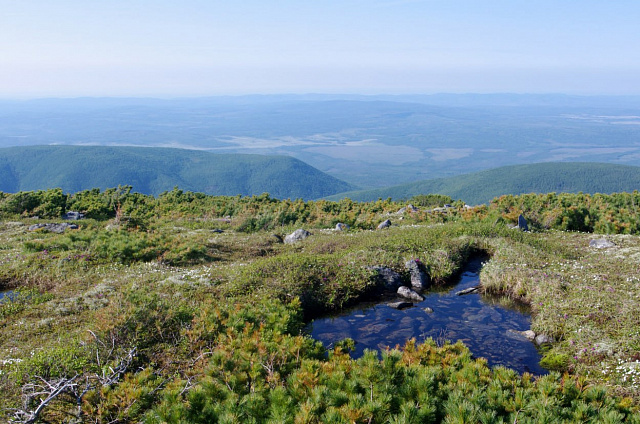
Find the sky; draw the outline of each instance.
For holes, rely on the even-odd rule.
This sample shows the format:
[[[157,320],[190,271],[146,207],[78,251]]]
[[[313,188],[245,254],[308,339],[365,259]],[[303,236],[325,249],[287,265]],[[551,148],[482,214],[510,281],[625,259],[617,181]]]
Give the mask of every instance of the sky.
[[[466,93],[560,93],[586,95],[640,95],[640,0],[287,0],[180,0],[0,0],[0,98],[107,96],[135,96],[168,97],[253,94],[302,93],[397,94]]]

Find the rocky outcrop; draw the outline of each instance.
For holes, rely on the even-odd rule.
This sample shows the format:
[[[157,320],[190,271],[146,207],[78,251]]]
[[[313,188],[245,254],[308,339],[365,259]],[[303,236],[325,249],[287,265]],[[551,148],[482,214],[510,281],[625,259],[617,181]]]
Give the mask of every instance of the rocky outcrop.
[[[378,230],[387,228],[391,226],[392,225],[390,220],[388,219],[378,225],[377,228]]]
[[[29,226],[28,231],[38,231],[36,230],[44,231],[48,231],[59,234],[64,233],[66,229],[79,229],[78,225],[74,224],[64,223],[40,223]]]
[[[420,302],[424,300],[424,297],[410,288],[403,286],[402,286],[397,289],[397,294],[402,297],[415,301]]]
[[[345,231],[349,229],[349,227],[347,224],[341,223],[337,223],[335,229],[337,231]]]
[[[385,290],[391,291],[395,291],[403,284],[401,275],[391,269],[386,267],[375,266],[373,267],[369,267],[369,269],[376,271],[375,279],[382,285],[383,285]]]
[[[405,263],[405,268],[409,271],[411,282],[411,286],[421,290],[427,288],[430,284],[430,279],[427,273],[426,273],[424,265],[420,261],[416,259],[411,259]]]
[[[598,239],[594,239],[590,240],[589,245],[589,247],[599,249],[611,248],[616,246],[616,244],[605,238],[602,238]]]
[[[285,245],[286,244],[292,244],[305,239],[311,235],[313,235],[311,233],[306,230],[302,229],[297,229],[292,233],[286,236],[284,240]]]

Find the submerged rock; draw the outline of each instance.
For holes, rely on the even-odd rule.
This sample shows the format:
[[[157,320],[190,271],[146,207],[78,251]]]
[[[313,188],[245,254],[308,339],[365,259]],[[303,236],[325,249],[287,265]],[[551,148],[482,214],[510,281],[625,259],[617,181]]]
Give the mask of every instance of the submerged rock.
[[[424,300],[424,297],[410,288],[403,286],[402,286],[397,289],[397,294],[403,297],[408,299],[417,301],[419,302]]]
[[[429,277],[424,270],[424,265],[418,260],[413,259],[405,262],[405,268],[409,271],[410,275],[411,283],[412,287],[422,290],[428,287],[430,283]]]
[[[397,302],[391,302],[386,305],[394,309],[400,310],[412,307],[414,306],[412,302],[399,301]]]
[[[308,237],[312,234],[306,230],[302,229],[297,229],[292,233],[286,236],[284,240],[285,245],[286,244],[292,244],[307,238]]]
[[[433,313],[435,311],[430,307],[425,307],[424,306],[423,311],[429,314]]]
[[[462,295],[473,294],[478,292],[479,288],[477,287],[472,287],[456,292],[456,295],[460,296]]]

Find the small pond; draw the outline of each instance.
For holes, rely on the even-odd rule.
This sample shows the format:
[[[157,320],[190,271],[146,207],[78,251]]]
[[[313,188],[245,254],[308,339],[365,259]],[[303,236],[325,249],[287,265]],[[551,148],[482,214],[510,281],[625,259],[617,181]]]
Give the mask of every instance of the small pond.
[[[506,306],[497,299],[476,294],[456,295],[458,291],[479,285],[479,274],[484,258],[472,258],[463,271],[458,282],[442,291],[427,291],[422,294],[427,298],[409,309],[397,310],[387,306],[388,301],[376,304],[363,304],[334,316],[314,320],[307,328],[312,337],[323,342],[328,347],[345,338],[352,338],[356,343],[352,357],[361,357],[365,349],[381,350],[388,346],[404,345],[407,340],[415,337],[418,342],[430,337],[438,342],[460,340],[469,348],[474,356],[486,358],[490,366],[502,365],[520,372],[527,372],[538,375],[547,374],[546,370],[539,365],[540,355],[533,343],[516,332],[530,329],[530,316],[524,308],[513,305]],[[431,308],[434,312],[426,312],[425,308]]]
[[[0,291],[0,303],[3,302],[5,297],[9,299],[11,298],[14,292],[13,290],[7,290],[5,291]]]

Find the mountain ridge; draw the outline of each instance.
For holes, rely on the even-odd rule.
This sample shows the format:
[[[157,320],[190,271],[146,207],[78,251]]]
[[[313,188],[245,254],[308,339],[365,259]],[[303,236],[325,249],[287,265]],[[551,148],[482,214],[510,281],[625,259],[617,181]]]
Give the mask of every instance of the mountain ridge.
[[[37,190],[59,187],[65,191],[72,192],[95,188],[106,188],[121,185],[131,185],[136,192],[156,195],[177,186],[185,190],[222,195],[252,195],[267,192],[278,198],[298,198],[313,199],[351,189],[352,185],[324,173],[297,159],[286,156],[275,156],[240,154],[219,154],[202,151],[168,148],[135,147],[77,146],[25,146],[0,149],[0,191],[9,192]]]

